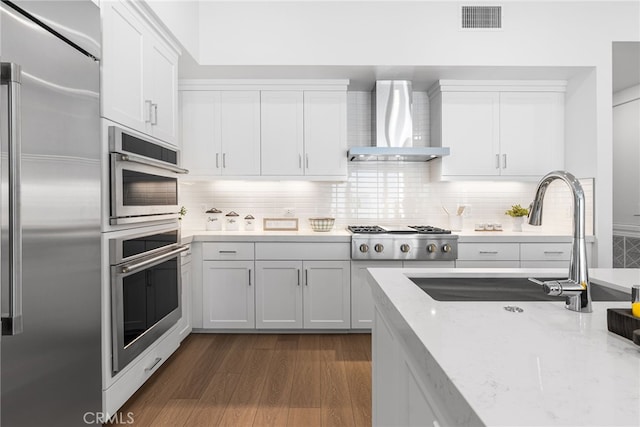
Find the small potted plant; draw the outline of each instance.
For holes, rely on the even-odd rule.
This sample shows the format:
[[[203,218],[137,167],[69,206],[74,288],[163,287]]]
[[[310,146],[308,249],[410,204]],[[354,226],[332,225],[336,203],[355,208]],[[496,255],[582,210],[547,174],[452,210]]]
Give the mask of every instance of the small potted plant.
[[[524,221],[524,217],[528,215],[530,211],[526,208],[523,208],[520,204],[515,204],[517,205],[512,205],[511,209],[505,211],[505,215],[510,215],[513,219],[513,231],[520,232],[522,231],[522,226]]]

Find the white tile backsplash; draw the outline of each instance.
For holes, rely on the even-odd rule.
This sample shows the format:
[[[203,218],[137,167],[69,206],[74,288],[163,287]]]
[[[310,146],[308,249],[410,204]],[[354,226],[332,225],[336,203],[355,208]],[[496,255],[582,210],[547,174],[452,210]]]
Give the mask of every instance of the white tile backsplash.
[[[282,217],[286,208],[294,208],[296,217],[300,218],[300,228],[309,229],[307,218],[318,216],[331,216],[336,218],[336,227],[361,224],[433,225],[448,228],[448,219],[443,206],[453,213],[459,204],[471,205],[464,219],[464,229],[473,229],[474,223],[501,222],[505,230],[511,230],[511,218],[503,214],[511,205],[518,204],[527,207],[534,197],[536,182],[488,181],[432,182],[429,171],[433,164],[422,162],[355,162],[348,165],[348,180],[344,182],[272,181],[225,181],[181,183],[181,203],[189,210],[182,223],[186,229],[204,229],[206,218],[205,210],[215,207],[226,213],[232,210],[240,214],[241,218],[250,213],[256,217],[259,227],[264,217]],[[550,185],[545,197],[543,223],[541,227],[524,226],[525,230],[538,229],[542,232],[568,234],[572,232],[572,198],[568,188],[564,183],[557,181]],[[371,146],[371,94],[367,92],[348,92],[348,146]],[[429,145],[428,98],[425,92],[414,92],[414,134],[416,145]],[[587,234],[593,234],[593,179],[582,179],[587,201]]]

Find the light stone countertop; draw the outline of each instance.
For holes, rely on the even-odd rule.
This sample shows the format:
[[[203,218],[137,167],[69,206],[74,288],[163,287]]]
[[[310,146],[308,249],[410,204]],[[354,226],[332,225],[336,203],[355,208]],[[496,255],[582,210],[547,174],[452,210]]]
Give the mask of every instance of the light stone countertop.
[[[629,308],[630,302],[593,302],[593,313],[578,313],[566,310],[563,302],[440,302],[434,300],[406,277],[564,277],[567,273],[565,269],[530,270],[524,269],[376,269],[369,269],[374,299],[378,308],[397,331],[421,372],[447,399],[447,405],[452,407],[460,424],[483,424],[493,426],[589,426],[640,425],[640,346],[607,331],[606,308]],[[592,281],[625,289],[640,282],[640,269],[628,270],[594,269],[589,271]],[[524,309],[522,313],[508,312],[502,308],[507,305],[515,305]]]
[[[345,228],[338,228],[328,232],[315,232],[309,229],[304,229],[297,231],[265,231],[261,230],[249,231],[207,231],[200,229],[181,229],[183,243],[189,243],[193,241],[278,241],[286,242],[291,241],[342,242],[350,242],[352,234]],[[477,232],[464,231],[453,232],[458,238],[459,243],[543,243],[548,242],[569,243],[573,240],[571,235],[553,235],[530,231],[516,232],[507,230],[500,232]],[[595,240],[593,236],[587,236],[585,241],[590,242]],[[187,241],[184,239],[192,239]]]

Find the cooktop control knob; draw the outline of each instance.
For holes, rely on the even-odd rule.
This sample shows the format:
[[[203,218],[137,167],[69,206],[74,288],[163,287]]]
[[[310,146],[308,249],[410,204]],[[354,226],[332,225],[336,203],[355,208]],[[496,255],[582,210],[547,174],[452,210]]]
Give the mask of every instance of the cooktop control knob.
[[[443,245],[442,250],[445,253],[447,253],[451,252],[452,248],[451,248],[450,244],[447,243]]]
[[[432,244],[427,245],[427,250],[429,253],[433,253],[437,251],[437,246],[435,244],[431,243]]]
[[[369,249],[369,248],[367,244],[361,244],[359,247],[360,252],[365,253],[367,253]]]
[[[383,251],[384,250],[384,246],[381,244],[376,244],[374,247],[375,251],[379,253]]]
[[[407,244],[402,244],[400,247],[401,252],[405,253],[409,252],[410,248],[411,247]]]

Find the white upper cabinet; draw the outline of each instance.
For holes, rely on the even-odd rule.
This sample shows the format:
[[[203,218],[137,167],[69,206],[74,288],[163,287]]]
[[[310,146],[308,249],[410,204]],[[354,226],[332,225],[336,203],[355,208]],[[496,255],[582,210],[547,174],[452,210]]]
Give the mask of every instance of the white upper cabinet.
[[[218,132],[214,132],[214,140],[218,137],[221,148],[221,157],[222,175],[245,176],[260,175],[260,93],[256,91],[222,91],[220,95],[219,122]]]
[[[305,175],[314,176],[347,176],[347,156],[346,91],[324,91],[316,92],[304,91],[304,105]]]
[[[441,81],[429,91],[430,97],[431,135],[433,144],[450,148],[450,155],[441,159],[441,174],[443,178],[452,177],[529,177],[538,178],[552,170],[564,168],[564,100],[565,82],[515,82]]]
[[[192,177],[236,176],[254,176],[260,174],[260,93],[256,91],[181,91],[182,119],[182,152],[183,166],[189,170]]]
[[[102,3],[103,36],[102,81],[102,115],[109,119],[172,144],[177,144],[177,67],[179,51],[168,43],[166,35],[157,28],[138,3],[125,1],[111,1]]]
[[[288,81],[270,84],[261,81],[249,82],[205,80],[186,80],[181,83],[181,126],[184,167],[190,170],[188,179],[226,177],[253,179],[258,176],[268,179],[346,180],[347,173],[346,83],[297,83]]]
[[[270,176],[285,175],[304,175],[304,138],[303,109],[303,91],[261,91],[261,154],[262,174]]]
[[[500,121],[501,175],[512,176],[516,175],[535,176],[542,176],[553,170],[564,169],[564,93],[552,92],[501,92],[500,97]]]

